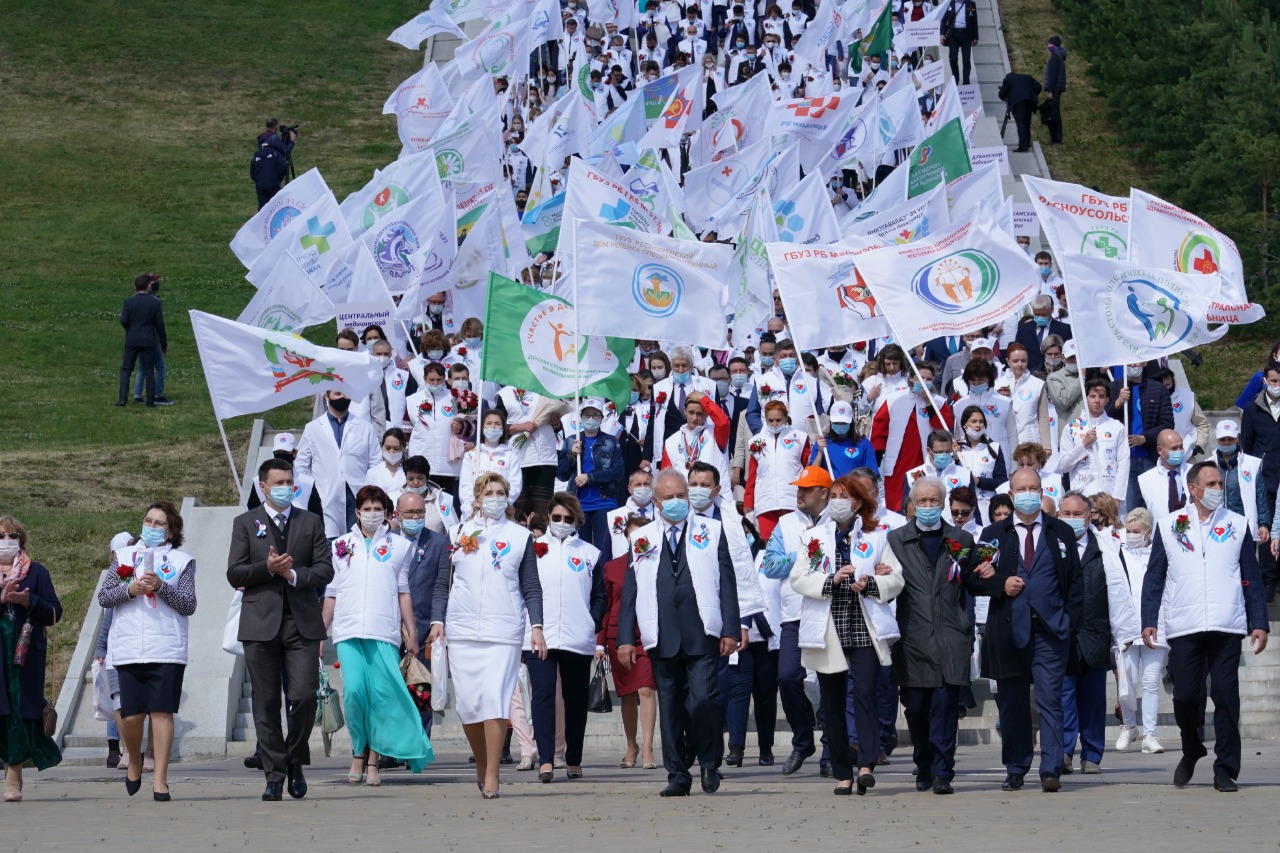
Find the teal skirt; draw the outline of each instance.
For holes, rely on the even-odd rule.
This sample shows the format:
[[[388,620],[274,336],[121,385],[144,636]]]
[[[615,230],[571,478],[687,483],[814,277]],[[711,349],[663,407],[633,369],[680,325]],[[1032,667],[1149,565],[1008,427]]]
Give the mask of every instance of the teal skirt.
[[[350,639],[337,643],[336,648],[343,678],[343,709],[355,756],[371,749],[379,754],[407,761],[410,771],[417,773],[435,760],[434,751],[424,730],[420,713],[401,676],[397,649],[387,642],[367,639]]]

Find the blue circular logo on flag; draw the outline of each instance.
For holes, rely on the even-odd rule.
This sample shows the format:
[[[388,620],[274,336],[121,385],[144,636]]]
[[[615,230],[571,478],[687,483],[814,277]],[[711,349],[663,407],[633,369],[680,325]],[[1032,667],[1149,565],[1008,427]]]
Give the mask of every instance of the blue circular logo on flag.
[[[912,291],[931,308],[949,314],[967,313],[983,305],[995,295],[999,282],[999,268],[990,256],[980,250],[964,249],[950,254],[925,265],[912,277]]]
[[[633,273],[632,292],[634,301],[645,313],[654,318],[665,318],[674,314],[678,309],[684,287],[684,280],[676,271],[667,266],[655,263],[646,263],[637,267]]]

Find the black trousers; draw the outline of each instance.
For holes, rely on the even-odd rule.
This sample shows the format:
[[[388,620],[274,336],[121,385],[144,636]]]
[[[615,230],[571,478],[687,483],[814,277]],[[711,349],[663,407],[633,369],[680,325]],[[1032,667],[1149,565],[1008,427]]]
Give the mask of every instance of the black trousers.
[[[274,187],[256,187],[258,206],[259,211],[281,190],[279,185]]]
[[[529,465],[522,469],[523,486],[521,494],[516,503],[516,511],[524,515],[535,512],[542,514],[547,513],[550,501],[554,493],[555,465]]]
[[[853,736],[845,739],[855,741],[858,745],[858,753],[851,758],[860,766],[874,767],[881,748],[881,729],[878,698],[879,680],[881,664],[873,646],[845,649],[845,654],[848,665],[846,691],[852,690],[854,729]],[[827,735],[826,743],[835,755],[830,718],[826,714],[824,706],[824,730]]]
[[[792,750],[811,753],[815,749],[814,734],[814,709],[804,689],[806,673],[802,664],[798,638],[799,622],[786,622],[781,625],[778,665],[778,687],[783,711],[792,732]]]
[[[1050,143],[1061,143],[1063,139],[1063,133],[1061,113],[1061,100],[1063,96],[1063,92],[1054,92],[1052,98],[1047,100],[1048,108],[1048,120],[1046,124],[1050,134]]]
[[[948,40],[948,47],[950,67],[954,78],[959,85],[970,85],[972,42],[966,38],[962,40],[960,36],[952,35]],[[958,60],[962,57],[962,69]]]
[[[904,711],[913,746],[913,760],[918,770],[917,781],[939,780],[950,782],[954,776],[954,759],[958,735],[958,712],[960,687],[947,685],[939,688],[901,688]]]
[[[1032,117],[1035,110],[1035,103],[1023,101],[1011,106],[1010,110],[1015,123],[1018,141],[1017,145],[1018,149],[1029,149],[1031,145],[1031,127]]]
[[[244,641],[245,658],[253,694],[252,707],[259,752],[267,781],[284,782],[288,765],[310,765],[309,739],[315,720],[318,684],[317,648],[320,640],[306,640],[299,634],[291,614],[285,613],[277,638],[267,642]],[[284,734],[281,723],[281,683],[287,676],[288,736]]]
[[[588,715],[589,687],[593,656],[580,654],[560,649],[548,650],[547,660],[540,660],[537,655],[529,652],[524,653],[532,691],[531,705],[534,734],[539,756],[543,763],[550,764],[550,758],[555,754],[557,674],[559,678],[564,710],[565,742],[565,764],[574,768],[581,765],[584,738]]]
[[[1240,718],[1240,703],[1238,671],[1241,654],[1241,636],[1217,632],[1206,632],[1169,639],[1168,668],[1173,681],[1173,701],[1175,718],[1180,730],[1184,757],[1198,758],[1208,754],[1200,733],[1205,723],[1206,700],[1205,677],[1210,678],[1209,694],[1214,702],[1213,722],[1216,735],[1214,773],[1237,779],[1241,763]]]
[[[730,747],[743,748],[745,744],[750,704],[754,697],[758,746],[762,754],[771,753],[774,743],[777,709],[778,681],[778,651],[769,651],[767,641],[756,641],[739,651],[737,664],[729,667],[728,684],[727,721]]]
[[[690,757],[695,758],[701,767],[718,769],[722,763],[724,749],[723,726],[719,697],[717,656],[709,654],[692,656],[682,653],[671,658],[650,657],[659,700],[659,718],[664,766],[668,774],[668,781],[686,785],[692,782]]]
[[[849,743],[849,734],[845,711],[848,692],[848,672],[826,674],[817,673],[823,718],[826,752],[830,762],[833,778],[838,782],[854,779],[852,750]]]
[[[156,346],[138,347],[125,345],[123,359],[120,373],[118,401],[122,403],[127,402],[131,376],[136,364],[140,363],[140,368],[144,381],[146,405],[155,405],[155,354],[158,350]]]

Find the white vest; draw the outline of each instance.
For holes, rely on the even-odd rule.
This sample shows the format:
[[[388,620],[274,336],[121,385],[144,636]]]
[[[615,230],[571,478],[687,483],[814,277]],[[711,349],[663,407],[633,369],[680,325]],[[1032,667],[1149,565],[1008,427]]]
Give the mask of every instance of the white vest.
[[[407,400],[408,417],[412,424],[412,432],[409,439],[408,456],[421,455],[427,458],[434,476],[456,477],[460,470],[461,461],[450,461],[448,457],[449,441],[452,434],[451,426],[453,418],[457,413],[454,399],[451,394],[429,395],[425,385]],[[423,408],[424,404],[429,404],[428,408]]]
[[[684,544],[687,566],[693,584],[698,611],[707,636],[720,638],[723,625],[719,596],[720,588],[718,553],[721,530],[721,523],[709,518],[691,515],[685,521]],[[658,643],[658,610],[656,588],[657,573],[661,560],[661,549],[666,547],[664,522],[657,521],[633,532],[630,538],[633,571],[635,575],[637,588],[636,611],[644,649],[653,649]],[[641,548],[642,541],[648,548]]]
[[[756,462],[753,490],[753,508],[757,514],[772,511],[794,509],[797,489],[792,483],[799,478],[807,462],[803,453],[807,440],[806,434],[793,426],[775,437],[766,428],[751,438],[748,445],[749,457]]]
[[[980,443],[973,447],[963,447],[959,452],[959,456],[964,465],[973,475],[973,485],[984,508],[995,494],[995,490],[979,488],[977,482],[978,477],[992,477],[998,452],[1001,448],[998,442],[992,441],[988,443]]]
[[[562,540],[548,533],[534,541],[547,545],[547,553],[537,560],[543,600],[543,632],[548,649],[561,649],[584,655],[594,655],[597,635],[590,609],[590,602],[593,578],[596,573],[603,571],[599,549],[574,535]],[[524,649],[531,649],[530,632],[525,632]]]
[[[693,462],[701,461],[716,467],[720,475],[720,482],[727,485],[730,481],[729,474],[728,455],[719,446],[715,438],[713,425],[709,421],[699,429],[695,438],[690,439],[687,429],[683,428],[666,439],[662,454],[668,465],[687,477],[689,468]]]
[[[607,516],[612,543],[611,553],[615,558],[626,554],[629,546],[625,531],[626,519],[632,514],[642,514],[652,520],[656,517],[656,504],[651,500],[649,505],[643,509],[636,507],[630,497],[624,505],[616,509],[608,511]]]
[[[554,430],[549,423],[544,423],[529,434],[520,442],[523,467],[557,465],[557,443]],[[506,410],[508,423],[519,423],[532,421],[539,404],[544,398],[536,393],[529,391],[518,392],[516,388],[507,386],[500,391],[498,396]],[[512,441],[516,441],[517,437],[513,436]]]
[[[665,447],[666,437],[666,414],[669,406],[678,405],[679,399],[679,391],[670,375],[653,384],[652,391],[655,404],[652,423],[649,428],[653,430],[653,447],[657,450]],[[690,379],[686,389],[686,396],[693,391],[701,391],[714,399],[716,395],[715,381],[695,374]],[[680,416],[683,420],[683,411]]]
[[[777,365],[768,372],[761,375],[756,384],[759,402],[762,412],[765,404],[771,400],[783,401],[787,406],[789,418],[793,426],[803,429],[807,416],[816,415],[817,385],[820,380],[807,374],[799,364],[789,386],[785,376]],[[771,393],[766,397],[763,388],[768,388]]]
[[[1012,447],[1024,442],[1040,443],[1039,401],[1044,392],[1044,381],[1028,373],[1024,373],[1023,377],[1015,383],[1011,390],[1013,410],[1013,423],[1017,434],[1016,441],[1009,442],[1008,446]]]
[[[507,443],[492,448],[485,444],[480,444],[464,454],[459,474],[458,493],[469,498],[474,495],[474,483],[481,475],[492,472],[502,475],[509,485],[508,494],[509,501],[513,504],[517,501],[523,489],[523,481],[521,452]]]
[[[406,371],[392,366],[386,371],[384,382],[387,395],[387,410],[386,428],[398,427],[406,430],[411,427],[406,410],[406,392],[410,374]]]
[[[1242,503],[1245,515],[1248,520],[1251,533],[1256,541],[1258,534],[1258,519],[1257,496],[1256,490],[1262,462],[1261,458],[1246,454],[1241,451],[1237,451],[1237,458],[1238,462],[1236,470]]]
[[[765,611],[766,605],[759,583],[755,562],[735,501],[725,498],[722,493],[712,505],[720,510],[722,527],[727,541],[730,555],[734,568],[740,617],[745,618]]]
[[[188,617],[178,613],[158,598],[151,599],[144,595],[115,607],[108,646],[108,664],[113,667],[145,663],[165,663],[186,664],[188,660]],[[194,556],[166,545],[154,549],[153,570],[167,585],[176,589],[184,572],[195,569]],[[148,549],[139,543],[115,551],[116,563],[134,567],[135,578],[145,574],[145,556]]]
[[[523,641],[526,613],[519,577],[519,569],[530,538],[528,530],[511,520],[504,518],[484,525],[475,520],[464,522],[451,531],[453,580],[446,615],[446,638],[520,646]],[[477,534],[479,545],[475,551],[466,554],[458,544],[461,537]]]
[[[1158,519],[1157,529],[1168,558],[1168,568],[1160,613],[1169,639],[1196,633],[1215,632],[1243,635],[1247,634],[1247,622],[1241,578],[1240,553],[1247,524],[1246,518],[1220,506],[1203,526],[1199,521],[1198,510],[1192,505]],[[1180,538],[1174,529],[1181,519],[1186,519],[1188,529]]]
[[[797,562],[803,558],[804,546],[810,540],[809,531],[826,523],[825,517],[816,525],[812,524],[808,517],[797,511],[782,516],[777,523],[774,535],[781,535],[784,553],[795,553]],[[780,583],[780,599],[781,619],[782,623],[795,622],[801,620],[801,604],[803,597],[792,588],[785,576]]]
[[[968,394],[952,405],[954,424],[953,433],[958,436],[964,436],[963,411],[973,405],[981,409],[986,421],[986,433],[995,443],[1010,447],[1008,432],[1011,420],[1010,413],[1013,408],[1013,400],[990,389],[980,395]]]
[[[1169,471],[1158,461],[1155,466],[1138,477],[1138,485],[1144,504],[1155,518],[1160,518],[1172,511],[1169,505]],[[1190,465],[1184,462],[1178,473],[1181,491],[1185,500],[1189,503],[1186,478]]]
[[[1197,444],[1197,431],[1191,420],[1197,403],[1194,393],[1189,388],[1182,387],[1174,390],[1171,394],[1171,406],[1174,417],[1174,429],[1182,436],[1185,449],[1189,457]]]
[[[368,544],[357,522],[348,534],[334,540],[332,558],[335,576],[325,591],[325,597],[336,599],[331,630],[334,643],[352,639],[365,639],[390,643],[398,648],[401,642],[399,594],[409,592],[408,573],[413,544],[407,539],[391,532],[386,524],[382,525]],[[337,556],[340,542],[343,557]]]
[[[836,523],[828,521],[804,534],[793,570],[834,574],[836,561],[835,541]],[[822,649],[826,647],[828,622],[830,617],[831,598],[816,599],[802,596],[798,646],[803,649]],[[865,532],[860,530],[856,533],[851,533],[850,562],[856,569],[855,578],[875,575],[875,565],[884,561],[886,550],[886,534],[880,531]],[[859,594],[858,600],[863,610],[864,620],[873,639],[889,641],[898,637],[896,621],[888,604],[869,601]],[[811,542],[816,540],[819,544],[822,556],[816,560],[808,556]]]
[[[911,485],[925,476],[937,476],[942,480],[949,499],[944,502],[943,515],[948,522],[952,522],[949,495],[953,489],[963,487],[974,487],[973,473],[966,467],[953,463],[940,473],[934,468],[931,462],[926,463],[908,471],[904,483],[904,495],[908,495]]]

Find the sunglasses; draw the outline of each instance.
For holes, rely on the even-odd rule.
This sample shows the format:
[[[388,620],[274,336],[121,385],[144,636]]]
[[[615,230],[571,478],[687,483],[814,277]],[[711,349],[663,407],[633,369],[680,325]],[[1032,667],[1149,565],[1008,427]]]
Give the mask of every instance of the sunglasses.
[[[0,531],[0,539],[11,539],[16,540],[20,539],[20,534],[16,532],[6,532]]]
[[[561,514],[552,514],[548,517],[550,521],[563,523],[567,522],[571,522],[574,520],[572,516]]]

